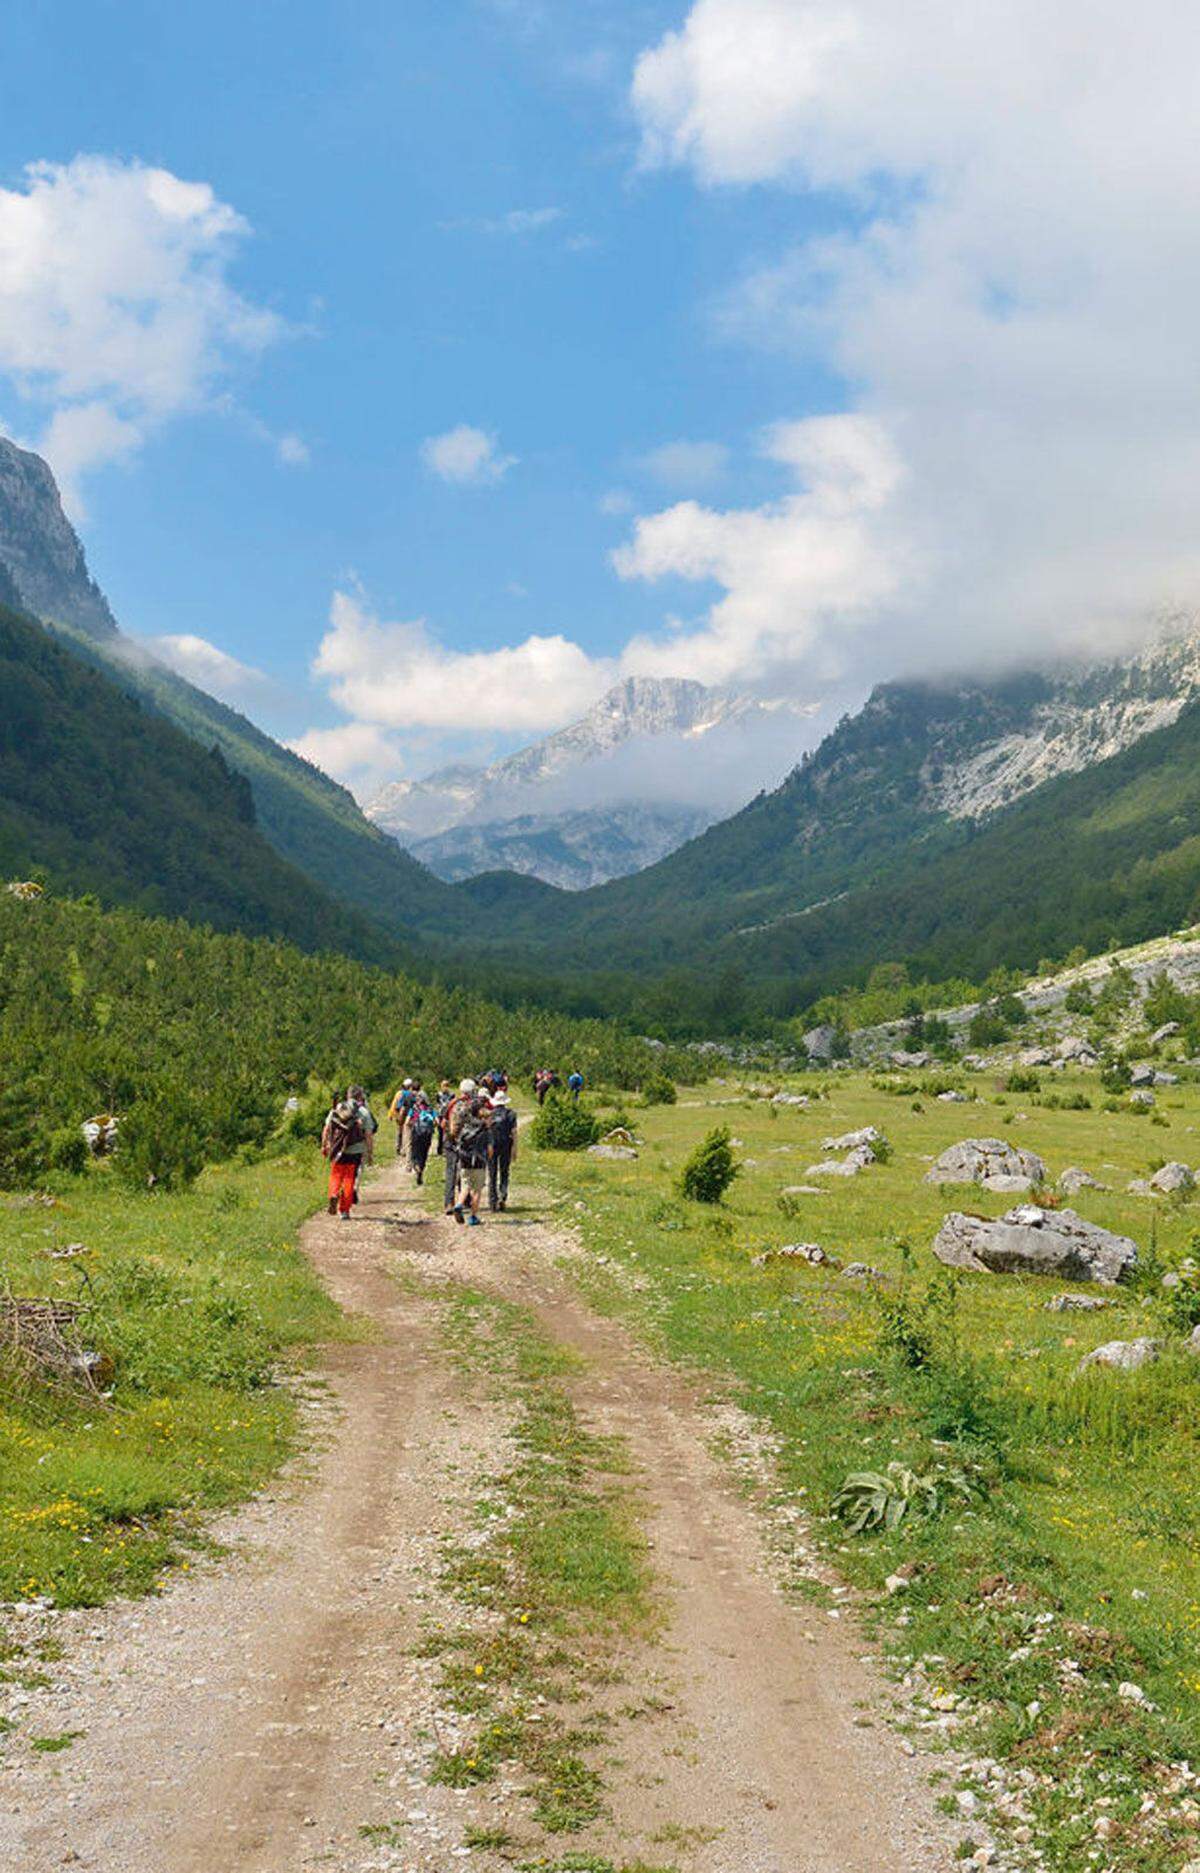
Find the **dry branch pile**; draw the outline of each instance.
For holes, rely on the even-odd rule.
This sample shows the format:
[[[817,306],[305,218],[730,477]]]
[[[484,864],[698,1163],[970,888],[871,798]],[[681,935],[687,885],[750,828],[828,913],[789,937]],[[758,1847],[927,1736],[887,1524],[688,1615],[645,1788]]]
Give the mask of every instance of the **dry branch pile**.
[[[0,1369],[12,1380],[58,1386],[84,1386],[96,1394],[107,1377],[107,1360],[81,1346],[77,1323],[82,1310],[81,1303],[40,1298],[23,1298],[0,1294]]]

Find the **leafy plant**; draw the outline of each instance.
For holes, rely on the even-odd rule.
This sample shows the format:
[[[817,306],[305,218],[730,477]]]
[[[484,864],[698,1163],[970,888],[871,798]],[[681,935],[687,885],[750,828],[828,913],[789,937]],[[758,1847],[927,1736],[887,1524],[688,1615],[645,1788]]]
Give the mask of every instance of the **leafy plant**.
[[[647,1107],[659,1105],[675,1105],[678,1095],[675,1083],[666,1073],[652,1074],[642,1084],[642,1104]]]
[[[711,1204],[719,1203],[742,1169],[734,1160],[728,1127],[717,1127],[697,1145],[684,1164],[680,1179],[680,1188],[683,1196],[694,1201]]]
[[[969,1503],[984,1495],[984,1484],[976,1466],[941,1467],[920,1474],[899,1461],[892,1461],[885,1472],[851,1472],[833,1498],[831,1508],[853,1534],[895,1529],[911,1512],[931,1519],[942,1512],[952,1503]]]
[[[560,1151],[580,1151],[597,1142],[602,1128],[593,1113],[583,1106],[551,1095],[536,1116],[530,1129],[531,1140],[537,1148]]]

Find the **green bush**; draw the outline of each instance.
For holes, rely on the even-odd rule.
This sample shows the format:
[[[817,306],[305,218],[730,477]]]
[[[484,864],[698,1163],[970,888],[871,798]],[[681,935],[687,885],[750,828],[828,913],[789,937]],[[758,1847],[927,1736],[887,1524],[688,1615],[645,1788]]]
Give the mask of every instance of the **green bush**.
[[[1119,1056],[1109,1055],[1102,1061],[1100,1073],[1100,1083],[1103,1090],[1111,1094],[1121,1093],[1130,1086],[1132,1075],[1128,1062]]]
[[[677,1101],[677,1089],[673,1080],[664,1073],[652,1075],[642,1085],[642,1104],[647,1107],[658,1105],[674,1105]]]
[[[533,1120],[530,1131],[533,1144],[540,1149],[563,1151],[576,1151],[584,1149],[597,1142],[600,1136],[601,1128],[593,1113],[584,1107],[551,1095]]]
[[[697,1145],[684,1164],[680,1179],[680,1189],[684,1197],[694,1201],[711,1204],[719,1203],[740,1172],[741,1167],[734,1160],[728,1127],[717,1127]]]
[[[1034,1070],[1017,1070],[1009,1074],[1004,1084],[1007,1092],[1017,1094],[1035,1094],[1041,1092],[1041,1081],[1039,1076]]]
[[[24,1188],[35,1182],[43,1163],[44,1140],[36,1107],[15,1086],[0,1090],[0,1188]]]
[[[202,1171],[210,1153],[210,1142],[203,1104],[182,1087],[166,1085],[132,1104],[122,1116],[115,1163],[124,1181],[139,1188],[182,1189],[193,1183]]]
[[[58,1128],[51,1133],[47,1142],[47,1156],[50,1166],[56,1170],[78,1175],[86,1170],[89,1158],[88,1145],[78,1125]]]

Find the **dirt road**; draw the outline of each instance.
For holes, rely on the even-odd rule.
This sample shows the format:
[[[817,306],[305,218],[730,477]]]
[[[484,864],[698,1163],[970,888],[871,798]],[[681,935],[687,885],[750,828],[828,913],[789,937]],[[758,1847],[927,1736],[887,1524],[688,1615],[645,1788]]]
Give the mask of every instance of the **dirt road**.
[[[0,1772],[0,1867],[40,1873],[69,1864],[117,1873],[356,1873],[513,1864],[488,1847],[465,1847],[465,1830],[519,1832],[519,1794],[511,1781],[459,1791],[427,1782],[433,1749],[454,1748],[462,1721],[444,1707],[420,1634],[442,1615],[437,1562],[445,1541],[470,1529],[473,1494],[504,1459],[508,1427],[502,1407],[472,1392],[445,1354],[436,1284],[461,1280],[532,1309],[547,1335],[584,1356],[569,1389],[585,1427],[626,1440],[665,1620],[621,1667],[628,1683],[655,1689],[656,1721],[621,1733],[603,1771],[608,1817],[580,1839],[538,1845],[538,1864],[633,1865],[706,1873],[918,1873],[950,1867],[958,1834],[935,1812],[927,1762],[911,1756],[878,1717],[888,1695],[848,1617],[790,1602],[775,1583],[761,1510],[714,1446],[715,1432],[746,1429],[580,1302],[543,1223],[513,1214],[474,1231],[425,1217],[390,1164],[369,1187],[362,1219],[347,1227],[320,1217],[306,1227],[303,1245],[339,1302],[375,1323],[370,1341],[332,1350],[324,1370],[330,1391],[309,1401],[315,1449],[278,1487],[219,1530],[238,1555],[176,1579],[161,1600],[55,1617],[67,1654],[47,1689],[30,1692],[20,1714],[28,1733],[81,1733],[69,1751],[42,1757],[12,1746]]]

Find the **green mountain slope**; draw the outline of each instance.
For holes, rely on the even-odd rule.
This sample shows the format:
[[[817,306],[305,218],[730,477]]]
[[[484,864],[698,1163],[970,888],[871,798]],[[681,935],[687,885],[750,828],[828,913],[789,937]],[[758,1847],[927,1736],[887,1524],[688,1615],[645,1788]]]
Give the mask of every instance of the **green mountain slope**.
[[[886,877],[798,918],[790,918],[741,941],[740,953],[747,971],[763,977],[788,977],[804,995],[863,977],[880,960],[905,960],[933,978],[960,973],[977,980],[999,963],[1032,969],[1043,956],[1060,956],[1078,943],[1093,952],[1142,940],[1194,920],[1200,908],[1200,704],[1192,704],[1170,725],[1095,767],[1048,782],[1030,796],[981,823],[968,824],[953,850],[913,852],[899,858]]]
[[[60,888],[83,890],[148,912],[178,914],[221,928],[287,936],[305,948],[336,947],[361,955],[395,954],[392,943],[364,918],[339,905],[278,856],[257,826],[251,788],[216,749],[204,749],[171,723],[147,711],[120,686],[77,656],[28,616],[0,607],[0,873],[9,877],[44,870]]]
[[[453,891],[366,820],[350,793],[239,714],[139,652],[122,637],[98,643],[73,632],[60,632],[74,649],[151,710],[169,720],[203,746],[218,748],[227,763],[250,782],[260,831],[276,851],[326,891],[402,933],[423,926],[451,927],[466,915]]]

